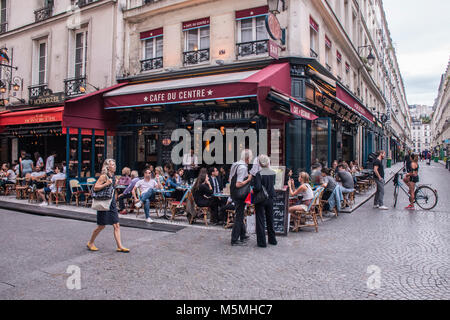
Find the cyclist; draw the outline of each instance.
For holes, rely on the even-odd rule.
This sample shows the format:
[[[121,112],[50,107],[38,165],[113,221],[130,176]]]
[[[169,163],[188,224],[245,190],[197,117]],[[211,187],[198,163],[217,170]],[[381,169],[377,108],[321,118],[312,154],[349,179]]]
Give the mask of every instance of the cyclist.
[[[419,181],[418,170],[419,172],[418,157],[416,154],[412,154],[411,157],[410,169],[403,180],[409,188],[409,190],[410,198],[409,196],[410,204],[404,209],[410,209],[414,210],[415,208],[414,203],[415,201],[414,196],[416,183],[420,182]]]

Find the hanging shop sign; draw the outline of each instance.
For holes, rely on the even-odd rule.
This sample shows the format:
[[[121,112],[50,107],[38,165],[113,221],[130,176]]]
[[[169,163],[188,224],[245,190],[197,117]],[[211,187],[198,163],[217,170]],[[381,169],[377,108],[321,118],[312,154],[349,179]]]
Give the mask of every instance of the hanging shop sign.
[[[63,104],[65,100],[65,96],[64,92],[59,92],[61,93],[55,93],[47,95],[42,95],[34,98],[30,98],[29,103],[32,106],[54,105],[59,105]]]
[[[274,14],[270,13],[266,16],[265,22],[268,33],[271,38],[276,41],[281,39],[282,35],[282,30],[279,22],[277,17]]]
[[[275,41],[269,40],[268,42],[268,46],[269,56],[273,58],[278,60],[279,58],[279,47],[277,43]]]

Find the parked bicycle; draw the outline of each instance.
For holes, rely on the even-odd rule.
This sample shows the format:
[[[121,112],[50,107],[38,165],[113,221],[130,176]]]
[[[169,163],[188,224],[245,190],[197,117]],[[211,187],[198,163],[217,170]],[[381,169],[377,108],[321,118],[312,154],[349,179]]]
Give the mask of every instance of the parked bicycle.
[[[431,210],[437,205],[438,199],[438,194],[436,189],[434,189],[428,185],[416,185],[414,196],[415,202],[418,206],[424,210]],[[402,181],[403,177],[403,173],[398,173],[394,176],[394,180],[393,180],[395,188],[394,191],[394,208],[396,207],[399,191],[400,188],[409,198],[409,189]]]

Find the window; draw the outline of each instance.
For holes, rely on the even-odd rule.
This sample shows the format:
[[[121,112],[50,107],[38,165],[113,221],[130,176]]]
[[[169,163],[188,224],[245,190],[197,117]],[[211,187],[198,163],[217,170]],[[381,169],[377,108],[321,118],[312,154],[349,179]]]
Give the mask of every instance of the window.
[[[325,58],[326,66],[329,72],[330,71],[332,70],[331,63],[331,51],[332,43],[326,35],[325,38]]]
[[[86,76],[87,62],[87,50],[88,44],[87,39],[88,33],[87,31],[83,31],[75,34],[75,62],[74,67],[75,65],[75,70],[74,74],[75,78],[80,78]]]
[[[7,0],[1,0],[0,3],[0,33],[8,32],[7,31]]]
[[[237,37],[238,41],[237,48],[238,52],[238,56],[243,56],[264,54],[268,52],[268,34],[265,25],[265,15],[263,16],[246,18],[237,20],[237,27],[238,33]]]
[[[163,38],[164,37],[161,36],[146,40],[145,39],[144,52],[144,59],[149,59],[158,58],[163,56]]]
[[[319,53],[318,44],[318,40],[319,26],[311,16],[310,19],[310,53],[311,57],[316,58],[319,56],[318,51]]]
[[[186,31],[185,40],[186,38],[185,47],[185,51],[195,51],[200,50],[209,49],[209,26],[207,27],[199,28],[191,30]]]
[[[33,42],[33,62],[32,83],[35,85],[41,85],[46,83],[47,79],[47,69],[48,63],[47,56],[48,46],[47,42],[48,42],[47,38],[43,39],[37,40]]]
[[[340,81],[342,81],[342,56],[338,50],[336,52],[336,60],[337,72],[337,76]]]
[[[209,26],[210,22],[209,17],[187,22],[183,22],[183,29],[185,41],[185,47],[183,55],[183,61],[184,65],[197,64],[203,62],[208,62],[210,58],[210,28]]]
[[[38,75],[39,80],[39,84],[44,84],[46,81],[46,61],[47,57],[46,44],[45,42],[39,44],[39,70],[38,68],[39,77]]]

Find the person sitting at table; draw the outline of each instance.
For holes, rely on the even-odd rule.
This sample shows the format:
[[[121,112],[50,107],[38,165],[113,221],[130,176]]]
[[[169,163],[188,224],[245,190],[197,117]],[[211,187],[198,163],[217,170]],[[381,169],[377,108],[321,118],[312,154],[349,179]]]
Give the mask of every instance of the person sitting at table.
[[[153,180],[150,169],[144,169],[144,179],[138,181],[132,190],[132,194],[135,201],[135,207],[140,208],[144,203],[144,211],[147,223],[153,223],[153,221],[150,217],[150,200],[154,200],[155,189],[162,189],[160,182],[160,177],[158,172]],[[139,187],[141,194],[139,199],[137,196],[136,191]]]
[[[324,183],[322,185],[323,188],[325,188],[324,192],[322,196],[322,200],[328,200],[333,192],[337,185],[337,183],[335,179],[331,176],[331,169],[327,168],[324,168],[321,170]],[[328,204],[326,204],[324,210],[329,210]]]
[[[217,212],[217,206],[212,207],[213,203],[212,194],[213,196],[213,189],[210,182],[208,175],[204,172],[200,172],[200,173],[193,186],[192,189],[194,200],[198,207],[211,207],[211,224],[217,225],[218,221]]]
[[[46,179],[47,176],[46,172],[41,169],[43,168],[39,166],[35,166],[37,167],[34,167],[34,171],[31,173],[32,185],[33,190],[37,189],[41,189],[45,187],[45,183],[40,181]]]
[[[159,183],[163,186],[167,185],[166,184],[166,179],[165,177],[163,168],[160,166],[159,166],[155,168],[155,180],[157,175],[158,177],[158,183]]]
[[[341,182],[342,184],[342,192],[345,197],[345,194],[349,194],[355,191],[354,184],[354,179],[351,173],[347,171],[344,164],[340,164],[338,167],[338,171],[336,175],[336,180]],[[348,202],[346,206],[347,208],[348,206]]]
[[[48,199],[47,197],[49,193],[56,193],[56,181],[59,180],[64,180],[66,179],[66,175],[62,172],[64,168],[60,165],[56,165],[54,169],[55,174],[51,177],[51,183],[49,186],[38,189],[37,198],[42,200],[41,206],[46,206],[50,203],[48,203]],[[46,172],[43,173],[46,175]]]
[[[132,179],[130,175],[131,175],[131,169],[127,167],[124,167],[122,170],[122,175],[118,182],[118,185],[124,186],[128,186],[131,183]]]
[[[298,180],[300,184],[299,188],[295,189],[294,181],[291,178],[288,183],[290,197],[300,197],[301,199],[297,204],[289,208],[289,212],[293,214],[298,211],[306,212],[314,197],[313,191],[310,185],[310,176],[305,172],[300,172]]]
[[[311,182],[312,182],[314,186],[320,185],[323,183],[323,179],[321,171],[322,168],[320,164],[313,164],[312,168],[311,177]]]
[[[183,192],[181,192],[181,197],[179,197],[180,192],[181,191],[176,189],[182,185],[178,184],[176,180],[176,172],[174,169],[170,169],[168,173],[168,176],[166,180],[166,186],[165,184],[166,189],[173,189],[174,191],[164,193],[165,197],[169,197],[167,198],[173,197],[175,198],[179,201],[183,195]]]
[[[184,176],[184,170],[183,168],[179,168],[176,172],[175,175],[175,180],[178,185],[181,185],[185,183]]]
[[[218,215],[219,221],[222,221],[224,225],[226,224],[227,216],[227,210],[235,210],[235,205],[230,196],[229,198],[228,196],[226,204],[224,206],[220,207]]]
[[[6,184],[15,184],[16,182],[16,178],[17,176],[15,171],[11,169],[9,163],[4,163],[2,167],[2,171],[3,169],[5,173],[4,177],[6,178],[5,183]]]
[[[225,189],[225,188],[229,181],[229,174],[224,166],[221,166],[219,170],[219,179],[221,186],[222,190]]]
[[[164,166],[164,178],[167,179],[169,177],[171,169],[172,171],[173,169],[173,167],[171,163],[166,163]]]
[[[140,180],[138,172],[136,170],[132,170],[134,171],[131,171],[131,181],[123,192],[123,193],[118,196],[119,208],[119,213],[123,215],[127,215],[127,210],[125,209],[125,205],[124,200],[127,199],[131,199],[133,195],[132,196],[132,191],[137,182]]]

